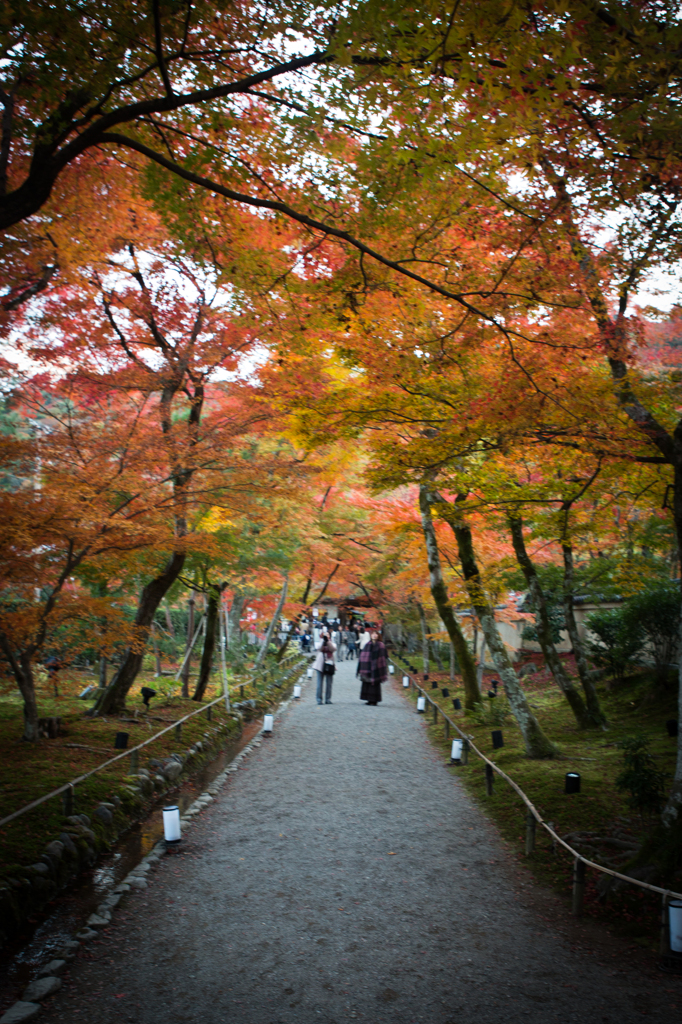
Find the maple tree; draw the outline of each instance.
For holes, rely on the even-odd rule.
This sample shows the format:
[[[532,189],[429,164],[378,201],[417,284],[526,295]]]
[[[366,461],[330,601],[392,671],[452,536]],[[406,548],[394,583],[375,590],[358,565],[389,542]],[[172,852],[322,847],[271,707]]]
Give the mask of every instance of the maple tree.
[[[146,464],[146,436],[131,430],[127,420],[140,413],[135,402],[90,394],[85,413],[75,390],[67,385],[47,398],[38,387],[26,385],[16,397],[22,411],[40,427],[9,439],[2,446],[4,464],[18,478],[14,486],[0,491],[5,527],[2,544],[3,597],[0,612],[0,645],[24,699],[24,739],[37,739],[37,712],[33,659],[58,628],[71,621],[90,622],[89,638],[101,631],[101,619],[126,636],[126,625],[108,600],[84,593],[75,585],[74,576],[86,561],[138,551],[160,541],[167,498],[148,478],[141,489],[141,472]]]
[[[387,430],[373,448],[377,485],[394,486],[463,461],[482,461],[494,480],[494,463],[512,443],[536,451],[574,446],[625,467],[631,462],[672,467],[674,521],[682,549],[682,469],[676,401],[662,380],[653,386],[635,365],[640,323],[627,315],[631,295],[650,269],[677,259],[679,188],[679,20],[675,9],[659,4],[491,3],[423,4],[414,10],[379,2],[339,12],[318,8],[293,43],[290,11],[275,9],[265,30],[252,9],[233,8],[229,22],[208,5],[180,11],[160,4],[133,11],[111,4],[74,23],[67,44],[55,41],[53,14],[39,3],[20,24],[23,46],[8,52],[3,153],[9,182],[3,201],[8,224],[23,222],[95,147],[152,163],[177,177],[144,171],[169,224],[224,241],[224,211],[208,194],[264,212],[251,221],[280,231],[284,217],[298,225],[248,278],[260,282],[259,327],[273,339],[284,324],[288,337],[271,345],[287,363],[291,403],[297,408],[297,431],[315,444],[332,430],[349,439],[379,421]],[[567,617],[570,622],[571,535],[567,525],[563,534]],[[311,330],[340,354],[332,360],[302,336]],[[682,740],[675,789],[668,818],[682,797]],[[35,269],[33,282],[10,293],[9,305],[46,279]],[[604,248],[594,227],[610,223],[613,242]],[[315,68],[315,80],[304,78],[303,67]],[[604,356],[611,378],[598,372]],[[292,273],[300,252],[303,274]]]

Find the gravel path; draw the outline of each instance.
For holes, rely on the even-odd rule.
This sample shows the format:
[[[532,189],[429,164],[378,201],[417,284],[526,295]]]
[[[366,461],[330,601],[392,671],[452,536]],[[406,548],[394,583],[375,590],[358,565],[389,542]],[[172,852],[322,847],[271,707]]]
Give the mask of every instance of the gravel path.
[[[572,923],[560,902],[532,888],[525,870],[508,862],[505,846],[427,741],[422,721],[395,688],[384,686],[384,703],[373,709],[359,702],[354,663],[345,663],[337,671],[332,706],[317,706],[311,683],[211,804],[190,826],[179,848],[150,873],[148,889],[130,893],[111,925],[73,964],[63,987],[39,1019],[47,1022],[211,1024],[302,1024],[345,1021],[504,1024],[567,1021],[625,1024],[649,1016],[661,1024],[681,1020],[682,980],[657,973],[641,955]]]

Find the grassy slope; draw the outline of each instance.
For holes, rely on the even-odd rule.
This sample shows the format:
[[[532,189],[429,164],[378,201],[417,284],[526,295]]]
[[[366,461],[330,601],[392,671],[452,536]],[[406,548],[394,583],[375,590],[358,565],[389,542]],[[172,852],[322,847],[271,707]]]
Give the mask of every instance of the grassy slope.
[[[545,671],[523,681],[528,698],[544,730],[560,746],[561,756],[553,761],[534,761],[525,757],[519,731],[510,715],[502,727],[505,747],[493,752],[491,730],[500,726],[475,720],[479,717],[453,711],[453,698],[458,695],[463,702],[463,687],[450,683],[447,674],[436,672],[432,664],[427,692],[476,744],[482,752],[513,778],[535,805],[544,820],[552,822],[560,836],[579,830],[609,835],[614,828],[642,839],[653,826],[628,809],[627,796],[616,791],[613,781],[622,769],[622,752],[617,744],[626,736],[640,730],[649,735],[658,766],[672,774],[675,765],[676,741],[667,736],[665,720],[678,717],[674,690],[658,701],[649,700],[651,681],[646,675],[629,678],[618,690],[608,691],[601,685],[599,695],[610,722],[608,731],[579,732],[567,703]],[[570,897],[572,864],[567,853],[553,854],[548,834],[538,829],[535,854],[525,858],[525,805],[502,779],[496,776],[493,797],[486,797],[484,764],[473,754],[468,766],[451,768],[495,823],[520,859],[524,860],[539,881]],[[660,903],[658,896],[630,887],[603,903],[598,900],[596,873],[589,870],[584,913],[609,924],[615,931],[644,945],[654,945],[658,939]],[[445,739],[443,723],[433,726],[431,714],[426,716],[431,739],[449,756],[449,742]],[[565,772],[574,770],[581,774],[581,794],[564,795]],[[451,691],[448,699],[429,687],[434,679]],[[406,691],[407,696],[416,704],[416,690]],[[489,689],[484,677],[483,693]],[[396,675],[402,663],[397,659]],[[507,703],[502,696],[496,703]]]
[[[39,709],[42,717],[59,716],[66,734],[54,739],[43,739],[35,744],[22,743],[22,706],[20,696],[8,686],[0,699],[0,819],[121,752],[114,749],[115,734],[120,731],[129,733],[128,747],[133,747],[200,706],[189,699],[162,696],[161,688],[169,680],[155,680],[150,673],[141,674],[128,697],[128,710],[124,718],[137,718],[137,722],[123,721],[116,717],[91,719],[83,716],[92,703],[78,700],[77,695],[93,679],[92,675],[74,670],[60,672],[59,686],[60,696],[55,699],[46,683],[39,690]],[[0,828],[0,877],[13,865],[28,865],[37,860],[49,840],[57,837],[63,826],[62,799],[58,796]],[[90,815],[96,804],[113,796],[130,770],[130,758],[125,758],[76,787],[74,811]],[[145,768],[150,759],[162,759],[174,752],[182,752],[202,737],[208,726],[206,715],[200,714],[182,726],[182,737],[177,739],[173,730],[139,753],[139,768]],[[160,693],[152,700],[150,712],[144,709],[139,691],[144,684]],[[213,710],[212,726],[225,720],[224,705],[218,704]],[[205,703],[219,695],[212,683],[206,692]],[[258,696],[254,689],[245,687],[244,698]],[[72,743],[93,749],[87,750],[73,748]]]

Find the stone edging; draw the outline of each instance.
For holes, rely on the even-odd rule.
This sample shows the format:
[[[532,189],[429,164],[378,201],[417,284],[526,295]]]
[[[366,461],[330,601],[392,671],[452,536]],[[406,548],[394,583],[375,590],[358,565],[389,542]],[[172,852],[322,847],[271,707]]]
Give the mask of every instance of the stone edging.
[[[89,916],[84,927],[75,934],[50,961],[38,970],[19,1000],[14,1003],[0,1019],[0,1024],[21,1024],[36,1017],[42,1009],[42,1001],[55,994],[62,986],[60,975],[75,958],[79,948],[97,936],[98,930],[107,927],[111,922],[113,912],[129,891],[147,888],[146,875],[156,868],[161,858],[167,851],[165,841],[161,839],[152,850],[97,907],[96,911]],[[230,776],[237,772],[243,760],[264,741],[262,729],[213,781],[206,791],[199,795],[181,817],[180,826],[183,833],[188,829],[192,821],[203,809],[211,804]],[[273,713],[276,721],[295,699],[289,696]],[[300,681],[303,686],[307,680],[304,675]]]

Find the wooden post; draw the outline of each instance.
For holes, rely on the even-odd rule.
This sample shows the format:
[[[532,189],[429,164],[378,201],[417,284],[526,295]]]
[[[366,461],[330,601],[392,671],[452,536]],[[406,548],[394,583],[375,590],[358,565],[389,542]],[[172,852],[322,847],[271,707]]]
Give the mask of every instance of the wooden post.
[[[572,912],[574,916],[579,917],[582,913],[585,885],[586,867],[584,862],[579,856],[574,860],[572,902]]]
[[[437,705],[434,701],[432,704],[433,708],[433,712],[434,718],[433,717],[434,725],[437,724],[438,718],[438,707]]]
[[[240,697],[243,701],[244,695],[244,685],[240,685]]]
[[[68,788],[62,793],[63,810],[64,816],[68,817],[74,814],[74,788],[72,784],[69,784]]]
[[[468,763],[469,745],[469,741],[465,738],[462,745],[461,764],[466,766]]]
[[[194,619],[195,599],[193,593],[188,600],[188,615],[187,638],[187,643],[185,663],[181,674],[182,684],[182,697],[185,698],[189,697],[189,683],[190,667],[194,637]]]
[[[175,726],[174,735],[175,733],[175,738],[179,740],[181,739],[182,731],[182,725],[183,724],[179,723]]]
[[[210,704],[206,709],[206,717],[208,721],[211,721],[212,717],[212,708]]]
[[[490,764],[486,763],[485,769],[486,783],[486,793],[489,797],[493,795],[493,770]]]
[[[554,837],[555,836],[551,836],[551,851],[554,856],[556,853],[556,841]],[[550,821],[546,824],[554,831],[554,821]]]
[[[535,817],[529,809],[526,816],[526,831],[525,850],[526,856],[530,856],[534,852],[536,833],[536,821]]]
[[[660,933],[659,952],[661,956],[666,956],[670,953],[669,930],[669,920],[668,907],[669,893],[663,893],[662,900],[661,920]]]
[[[130,758],[130,764],[131,774],[137,773],[139,766],[139,751],[136,749],[131,752]]]

